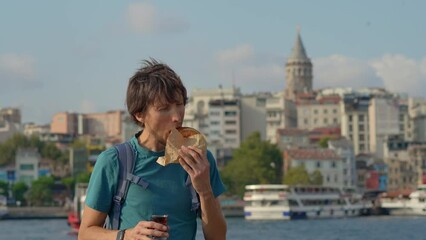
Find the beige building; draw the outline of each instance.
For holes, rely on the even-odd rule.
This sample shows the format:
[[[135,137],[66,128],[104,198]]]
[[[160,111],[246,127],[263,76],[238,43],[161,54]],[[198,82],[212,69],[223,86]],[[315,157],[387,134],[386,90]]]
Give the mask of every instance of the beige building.
[[[278,129],[291,128],[296,127],[297,121],[297,115],[295,102],[286,98],[283,92],[279,92],[266,99],[266,139],[272,143],[276,143],[276,133]]]
[[[340,127],[342,136],[344,136],[348,139],[353,143],[354,151],[355,155],[362,153],[366,153],[370,152],[370,147],[369,124],[369,120],[368,109],[370,101],[370,96],[354,94],[346,94],[340,104],[341,113],[342,113],[341,119],[341,123]]]
[[[241,96],[240,100],[241,116],[241,139],[243,140],[247,138],[251,134],[254,132],[259,132],[262,140],[266,140],[266,104],[267,98],[272,95],[269,93],[258,93],[260,94],[245,95]]]
[[[416,175],[416,183],[419,184],[426,184],[426,143],[414,143],[409,145],[408,150],[408,154],[410,159],[413,164]]]
[[[391,136],[387,136],[383,145],[383,149],[384,161],[388,168],[388,191],[402,190],[407,189],[415,189],[417,185],[417,178],[416,169],[414,164],[415,162],[410,158],[408,150],[409,143],[403,139],[403,135],[395,135]]]
[[[77,119],[78,114],[76,113],[62,112],[54,115],[51,122],[50,127],[50,132],[53,133],[66,134],[77,135],[78,124]]]
[[[12,108],[10,107],[8,108],[0,108],[0,121],[2,120],[7,121],[12,123],[21,124],[21,114],[20,109],[16,108]]]
[[[118,110],[101,113],[95,113],[81,114],[64,112],[60,113],[54,115],[52,120],[50,129],[51,133],[56,134],[65,134],[74,136],[79,135],[87,135],[100,137],[105,138],[113,138],[118,142],[122,140],[122,119],[125,111]]]
[[[369,118],[370,142],[370,152],[375,153],[378,158],[384,158],[384,152],[383,145],[385,142],[387,137],[393,135],[399,135],[400,131],[399,124],[399,103],[398,99],[391,97],[380,97],[376,96],[371,99],[368,111]]]
[[[310,93],[311,97],[307,99],[302,97],[298,98],[297,103],[297,127],[301,129],[313,130],[313,129],[321,127],[340,127],[341,122],[341,118],[340,97],[336,95],[332,96],[316,96]]]

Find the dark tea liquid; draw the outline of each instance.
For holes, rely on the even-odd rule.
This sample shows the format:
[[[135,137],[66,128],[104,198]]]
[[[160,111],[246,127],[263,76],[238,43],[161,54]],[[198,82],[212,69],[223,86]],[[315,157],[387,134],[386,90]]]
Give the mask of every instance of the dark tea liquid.
[[[152,215],[151,220],[155,222],[163,224],[163,225],[167,225],[167,215]]]

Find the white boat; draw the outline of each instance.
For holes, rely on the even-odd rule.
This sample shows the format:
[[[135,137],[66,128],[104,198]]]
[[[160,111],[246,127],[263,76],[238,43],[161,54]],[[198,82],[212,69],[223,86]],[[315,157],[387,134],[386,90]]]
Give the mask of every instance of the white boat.
[[[7,201],[7,197],[6,197],[2,195],[0,195],[0,219],[1,219],[8,215],[9,211],[8,212]]]
[[[382,208],[384,209],[392,215],[422,215],[426,216],[426,185],[423,184],[418,186],[417,190],[413,191],[409,195],[405,194],[399,194],[383,193],[380,198],[380,203]]]
[[[245,219],[250,220],[288,220],[293,219],[316,218],[351,217],[358,216],[366,210],[368,206],[361,201],[361,195],[340,190],[336,188],[317,186],[291,186],[276,184],[270,185],[247,185],[244,197],[245,204],[244,211]]]

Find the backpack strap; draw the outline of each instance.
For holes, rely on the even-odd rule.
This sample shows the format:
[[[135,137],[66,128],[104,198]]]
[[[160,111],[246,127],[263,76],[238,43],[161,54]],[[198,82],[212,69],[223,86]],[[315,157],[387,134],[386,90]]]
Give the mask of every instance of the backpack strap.
[[[118,229],[120,224],[120,218],[122,205],[126,197],[129,184],[127,177],[129,173],[133,173],[135,162],[135,154],[131,146],[131,142],[125,142],[114,146],[118,154],[119,164],[119,177],[118,181],[116,194],[113,198],[112,221],[112,229]]]
[[[194,188],[192,184],[190,176],[188,175],[187,179],[185,184],[189,191],[190,191],[191,197],[191,211],[196,211],[197,213],[197,215],[201,216],[201,211],[199,197]]]

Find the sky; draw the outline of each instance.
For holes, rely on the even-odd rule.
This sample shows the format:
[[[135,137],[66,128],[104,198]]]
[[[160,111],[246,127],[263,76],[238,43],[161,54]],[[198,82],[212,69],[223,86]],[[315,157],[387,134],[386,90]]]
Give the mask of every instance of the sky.
[[[128,80],[139,67],[144,59],[155,58],[171,66],[181,77],[188,90],[217,88],[220,84],[225,88],[236,86],[245,94],[265,91],[278,92],[286,87],[284,67],[294,45],[298,26],[308,56],[313,64],[313,84],[315,89],[330,87],[382,87],[391,91],[405,93],[412,97],[426,97],[426,85],[426,1],[418,0],[320,0],[304,0],[298,1],[276,0],[154,1],[60,0],[18,0],[2,2],[0,10],[0,108],[16,107],[21,109],[22,121],[48,125],[55,113],[64,112],[90,113],[121,109],[125,110],[125,94]]]

